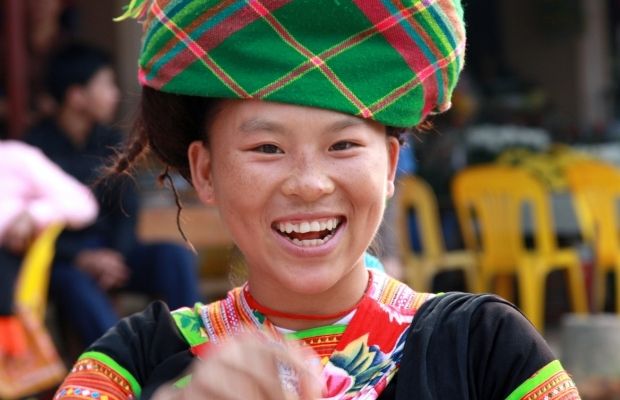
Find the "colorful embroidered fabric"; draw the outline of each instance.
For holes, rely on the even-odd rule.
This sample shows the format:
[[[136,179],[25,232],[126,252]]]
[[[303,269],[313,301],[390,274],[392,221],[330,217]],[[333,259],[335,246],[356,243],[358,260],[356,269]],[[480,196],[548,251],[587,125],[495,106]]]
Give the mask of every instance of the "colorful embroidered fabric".
[[[104,354],[96,352],[87,352],[82,355],[71,371],[67,378],[54,396],[54,399],[59,399],[70,400],[74,399],[117,400],[132,400],[138,398],[141,390],[139,385],[133,376],[111,358]]]
[[[142,85],[171,93],[221,98],[251,98],[330,109],[375,120],[386,125],[404,127],[415,126],[430,113],[446,111],[450,106],[452,93],[464,64],[465,36],[461,0],[402,0],[398,1],[364,0],[319,1],[313,0],[133,0],[122,18],[142,16],[145,21],[143,42],[139,63],[139,79]]]
[[[323,369],[323,378],[326,388],[322,398],[341,399],[376,399],[398,371],[406,336],[413,317],[422,304],[434,295],[415,293],[406,286],[381,273],[371,272],[372,278],[366,294],[349,322],[311,329],[279,335],[279,331],[262,315],[250,309],[245,301],[244,291],[248,286],[231,290],[226,299],[207,305],[198,305],[193,309],[185,308],[172,312],[172,318],[182,334],[192,353],[199,357],[209,357],[208,347],[232,334],[250,330],[272,333],[281,340],[295,340],[313,348],[319,357],[309,362],[319,361]],[[105,353],[91,351],[82,355],[70,374],[56,394],[55,399],[74,399],[129,400],[141,397],[141,385],[130,372]],[[541,369],[512,392],[507,400],[563,399],[568,400],[580,399],[573,382],[558,361],[553,361]],[[184,387],[190,380],[192,376],[183,376],[174,384],[178,387]]]
[[[555,360],[544,367],[529,379],[518,387],[506,400],[536,400],[547,399],[576,400],[580,399],[579,394],[574,382],[563,368],[559,361]]]
[[[405,285],[381,273],[370,272],[371,278],[368,289],[348,325],[336,325],[301,331],[286,335],[288,339],[297,340],[317,350],[323,373],[323,380],[326,384],[323,398],[352,399],[375,399],[387,385],[398,369],[406,337],[407,330],[417,309],[433,295],[416,293]],[[249,307],[243,292],[249,290],[247,285],[230,291],[226,299],[207,305],[197,305],[194,310],[182,309],[173,312],[173,317],[195,354],[200,357],[208,357],[208,347],[230,336],[249,330],[269,332],[271,337],[281,337],[276,328],[262,315]]]

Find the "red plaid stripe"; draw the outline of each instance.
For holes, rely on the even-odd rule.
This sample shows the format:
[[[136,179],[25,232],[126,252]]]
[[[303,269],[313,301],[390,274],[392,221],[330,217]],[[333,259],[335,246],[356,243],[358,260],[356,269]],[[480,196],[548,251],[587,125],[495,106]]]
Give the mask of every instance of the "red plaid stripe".
[[[180,28],[172,21],[166,15],[155,1],[151,9],[156,18],[174,34],[187,48],[194,56],[193,60],[198,59],[217,76],[220,80],[240,97],[245,98],[249,98],[252,96],[244,90],[240,85],[221,68],[204,49],[189,36],[184,30]],[[171,71],[173,76],[184,68],[177,65],[175,69]],[[175,71],[177,67],[179,70]]]
[[[384,6],[376,3],[363,0],[354,0],[356,4],[374,25],[380,24],[392,19],[399,19],[399,23],[393,23],[389,29],[385,29],[381,33],[394,49],[400,54],[414,74],[418,75],[420,71],[425,71],[432,61],[425,57],[421,57],[419,53],[410,52],[411,47],[418,47],[414,40],[406,31],[402,24],[407,23],[414,13],[407,13],[411,15],[404,18],[396,18],[408,10],[400,6],[399,14],[394,15]],[[426,108],[432,108],[438,97],[438,83],[436,79],[421,79],[417,82],[423,85],[424,93],[424,103]],[[427,46],[437,60],[442,58],[442,54],[437,47],[434,42],[420,25],[414,22],[407,25],[416,31],[416,33]],[[415,7],[418,12],[432,5],[433,1],[426,2],[418,2]],[[430,109],[423,109],[423,114],[429,113]]]
[[[413,88],[420,84],[420,82],[426,79],[435,72],[435,68],[444,68],[456,59],[459,55],[463,53],[465,49],[465,43],[462,43],[451,53],[445,57],[439,60],[435,63],[427,66],[424,70],[420,71],[414,78],[399,87],[395,89],[386,96],[373,104],[370,107],[373,112],[376,112],[388,106],[410,91]],[[436,110],[440,112],[444,110]]]
[[[249,98],[253,97],[227,74],[207,53],[235,33],[261,17],[254,10],[247,6],[244,7],[204,33],[198,40],[202,44],[199,44],[180,28],[173,23],[155,1],[152,7],[152,13],[186,45],[191,41],[192,47],[187,46],[189,51],[183,51],[168,62],[169,65],[163,67],[160,71],[166,71],[165,77],[160,73],[151,80],[150,85],[161,88],[171,79],[184,70],[198,58],[227,86],[242,98]],[[273,11],[287,4],[290,0],[269,0],[267,8]],[[177,34],[177,30],[181,32],[182,38]],[[169,24],[163,21],[170,21]]]
[[[184,29],[190,36],[194,30],[226,8],[237,0],[221,0],[221,2],[212,8],[202,13],[185,28]],[[149,59],[144,68],[150,71],[153,66],[164,56],[172,50],[178,43],[174,36],[167,41],[167,42],[154,56]],[[166,8],[169,3],[163,2],[160,0],[159,2],[164,4],[159,6],[166,14]],[[202,47],[207,51],[215,45],[210,47],[207,45],[203,44]],[[153,3],[157,3],[159,0],[153,0]]]
[[[313,58],[309,58],[309,60],[276,81],[251,94],[257,98],[263,98],[278,90],[319,66],[315,63],[318,58],[324,63],[333,57],[353,47],[375,35],[391,29],[402,22],[427,8],[423,2],[420,2],[407,9],[402,10],[398,15],[392,16],[391,15],[375,23],[375,25],[350,37],[342,42],[326,50]],[[379,109],[373,108],[372,113],[376,112]]]
[[[372,117],[372,113],[367,107],[337,76],[326,64],[324,60],[320,57],[314,54],[306,48],[293,37],[259,0],[249,0],[249,4],[280,36],[283,40],[301,54],[308,58],[308,62],[319,69],[329,80],[351,103],[357,107],[359,114],[366,118]]]

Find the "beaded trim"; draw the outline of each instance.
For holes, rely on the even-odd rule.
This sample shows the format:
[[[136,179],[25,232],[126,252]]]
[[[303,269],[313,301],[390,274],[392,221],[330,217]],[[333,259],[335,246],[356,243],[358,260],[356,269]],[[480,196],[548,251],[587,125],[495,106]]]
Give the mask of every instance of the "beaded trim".
[[[82,399],[111,400],[134,400],[135,398],[131,386],[128,381],[114,370],[97,360],[89,358],[83,358],[76,363],[65,381],[59,389],[53,399]],[[99,389],[94,390],[88,386],[94,381],[98,382]]]
[[[558,399],[567,400],[576,400],[580,399],[576,385],[567,373],[568,372],[562,370],[551,377],[539,385],[534,389],[521,398],[524,400],[554,400]]]

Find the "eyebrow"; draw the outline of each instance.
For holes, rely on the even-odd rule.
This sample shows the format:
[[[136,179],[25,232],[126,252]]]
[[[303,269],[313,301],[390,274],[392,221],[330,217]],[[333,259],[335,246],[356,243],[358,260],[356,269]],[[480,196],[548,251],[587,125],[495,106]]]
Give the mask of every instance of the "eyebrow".
[[[254,118],[249,120],[242,123],[239,129],[244,132],[264,131],[281,132],[286,131],[286,128],[282,125],[276,122],[265,119],[259,118]]]
[[[261,118],[254,118],[242,123],[239,129],[244,132],[262,131],[283,132],[287,131],[287,128],[283,125],[275,121]],[[324,131],[329,132],[336,132],[351,126],[361,125],[365,122],[358,118],[346,116],[337,120],[326,126]]]
[[[324,131],[335,132],[342,130],[351,126],[355,126],[364,124],[364,121],[358,118],[351,116],[346,116],[343,118],[339,119],[327,126],[326,130]]]

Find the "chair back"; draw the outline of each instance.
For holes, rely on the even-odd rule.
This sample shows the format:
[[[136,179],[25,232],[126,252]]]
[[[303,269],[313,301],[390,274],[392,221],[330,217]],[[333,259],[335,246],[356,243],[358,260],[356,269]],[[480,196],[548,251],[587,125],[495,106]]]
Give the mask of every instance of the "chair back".
[[[47,304],[50,272],[51,265],[55,252],[55,241],[62,230],[64,226],[61,224],[53,224],[42,231],[31,245],[25,255],[16,284],[15,293],[15,305],[19,308],[29,310],[39,321],[43,321]]]
[[[616,167],[597,160],[580,160],[568,166],[565,171],[569,186],[572,193],[583,238],[593,244],[596,256],[597,264],[609,266],[614,264],[616,256],[620,249],[620,227],[618,223],[618,202],[620,198],[620,172]]]
[[[549,254],[555,250],[556,244],[552,226],[552,216],[547,193],[543,185],[525,171],[513,167],[497,165],[481,165],[462,170],[455,176],[452,189],[456,209],[466,248],[477,253],[479,258],[479,267],[484,269],[493,268],[496,272],[507,273],[513,272],[519,259],[528,251],[525,238],[524,225],[525,216],[530,215],[532,219],[534,246],[533,251],[544,254]],[[526,213],[528,207],[530,212]]]
[[[405,176],[399,180],[398,209],[400,214],[398,220],[399,225],[398,228],[401,251],[404,256],[412,258],[419,257],[436,257],[444,253],[444,247],[439,220],[439,216],[436,198],[430,186],[423,179],[413,176]],[[410,211],[416,217],[416,221],[421,243],[421,254],[416,254],[412,246],[412,240],[409,227],[409,215]]]

